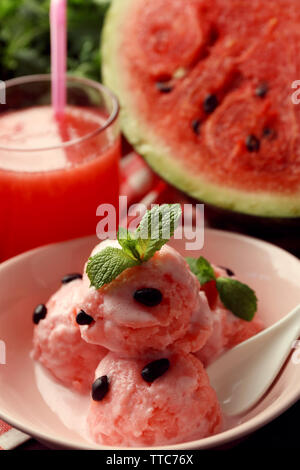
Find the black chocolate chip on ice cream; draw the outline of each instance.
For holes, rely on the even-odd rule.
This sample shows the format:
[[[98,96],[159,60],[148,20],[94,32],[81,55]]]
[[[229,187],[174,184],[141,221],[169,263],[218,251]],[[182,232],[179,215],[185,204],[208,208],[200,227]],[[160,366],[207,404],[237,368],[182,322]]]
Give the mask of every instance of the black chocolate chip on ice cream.
[[[76,317],[76,320],[77,324],[82,325],[90,325],[94,320],[90,315],[86,314],[87,313],[83,310],[80,310]]]
[[[160,290],[153,288],[142,288],[137,290],[136,290],[134,294],[134,299],[138,302],[144,305],[149,307],[153,307],[159,305],[162,301],[163,296]]]
[[[141,373],[142,377],[146,382],[151,383],[161,376],[166,373],[170,366],[170,361],[166,358],[161,358],[163,359],[156,360],[152,362],[147,364],[143,369]]]
[[[95,401],[100,401],[105,397],[109,390],[109,384],[108,377],[105,375],[100,377],[93,383],[92,388],[92,399]]]
[[[38,323],[46,317],[47,313],[47,309],[45,305],[43,304],[39,304],[35,309],[33,313],[33,323],[37,325]]]

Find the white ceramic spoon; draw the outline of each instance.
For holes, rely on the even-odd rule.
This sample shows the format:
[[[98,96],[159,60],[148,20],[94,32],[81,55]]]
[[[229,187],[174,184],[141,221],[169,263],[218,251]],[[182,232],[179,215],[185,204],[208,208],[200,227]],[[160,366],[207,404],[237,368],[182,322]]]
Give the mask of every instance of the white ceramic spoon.
[[[250,409],[264,394],[273,382],[291,351],[293,346],[293,342],[300,336],[300,305],[291,312],[275,324],[248,340],[228,351],[207,368],[207,372],[209,376],[212,387],[215,389],[222,408],[225,414],[232,416],[243,413]]]

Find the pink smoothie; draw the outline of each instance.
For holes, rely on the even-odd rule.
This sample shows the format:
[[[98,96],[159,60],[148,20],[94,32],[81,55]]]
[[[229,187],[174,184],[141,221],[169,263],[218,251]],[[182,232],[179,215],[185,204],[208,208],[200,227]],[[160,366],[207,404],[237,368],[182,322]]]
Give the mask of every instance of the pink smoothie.
[[[2,260],[38,245],[95,233],[97,221],[96,216],[96,207],[103,202],[116,205],[118,194],[118,174],[119,140],[116,140],[112,130],[108,129],[104,132],[97,132],[104,124],[106,117],[93,108],[84,108],[72,106],[67,107],[63,120],[58,121],[54,118],[51,106],[40,106],[0,114],[0,215],[1,219],[0,234],[0,259]]]

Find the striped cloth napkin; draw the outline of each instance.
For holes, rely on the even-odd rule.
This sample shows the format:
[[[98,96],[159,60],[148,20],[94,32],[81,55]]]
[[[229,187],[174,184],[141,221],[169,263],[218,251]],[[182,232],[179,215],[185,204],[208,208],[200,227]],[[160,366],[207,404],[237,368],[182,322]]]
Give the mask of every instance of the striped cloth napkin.
[[[0,420],[0,450],[9,450],[14,448],[18,446],[26,441],[31,437],[27,435],[18,430],[13,428],[4,422]]]
[[[120,194],[128,196],[128,206],[137,202],[141,202],[148,207],[153,203],[174,202],[185,202],[185,198],[180,192],[169,186],[164,182],[152,171],[141,157],[133,151],[121,159],[121,181]],[[13,428],[4,422],[0,420],[0,450],[10,450],[15,448],[31,437]]]

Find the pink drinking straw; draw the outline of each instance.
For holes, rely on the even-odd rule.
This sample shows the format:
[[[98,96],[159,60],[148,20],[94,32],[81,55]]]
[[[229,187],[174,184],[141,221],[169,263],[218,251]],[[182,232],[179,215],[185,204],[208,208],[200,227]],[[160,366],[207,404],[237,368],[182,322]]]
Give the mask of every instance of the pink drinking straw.
[[[66,103],[66,60],[67,48],[66,13],[66,6],[67,8],[66,0],[51,0],[50,13],[51,46],[51,70],[52,92],[52,105],[56,116],[59,117],[63,116]]]

